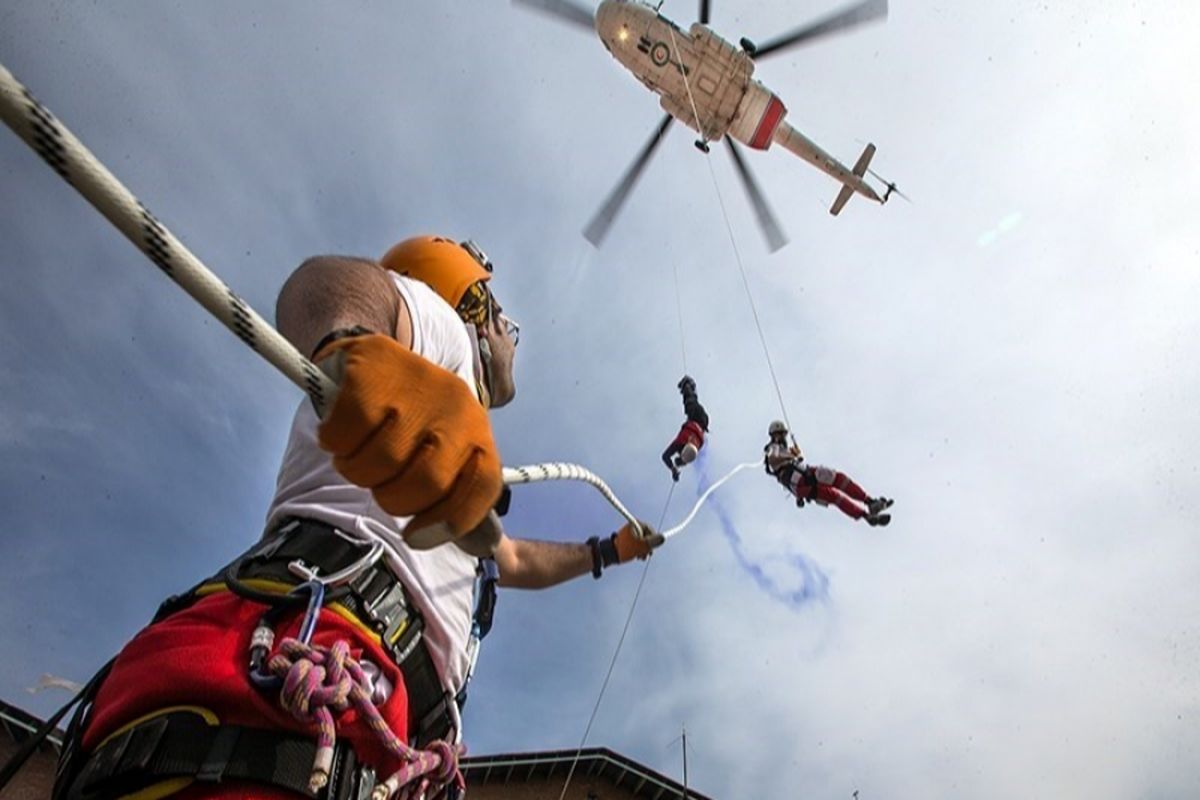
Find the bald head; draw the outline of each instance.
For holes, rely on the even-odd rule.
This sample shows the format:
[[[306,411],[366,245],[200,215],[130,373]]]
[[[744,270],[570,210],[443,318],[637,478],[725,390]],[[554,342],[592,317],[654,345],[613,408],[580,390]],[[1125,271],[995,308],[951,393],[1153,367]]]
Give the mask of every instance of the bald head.
[[[316,346],[331,331],[362,326],[374,332],[396,337],[405,346],[411,346],[411,333],[407,310],[391,283],[391,278],[376,262],[363,258],[335,255],[323,255],[306,259],[291,275],[280,290],[276,306],[276,322],[278,329],[302,354],[311,357]]]

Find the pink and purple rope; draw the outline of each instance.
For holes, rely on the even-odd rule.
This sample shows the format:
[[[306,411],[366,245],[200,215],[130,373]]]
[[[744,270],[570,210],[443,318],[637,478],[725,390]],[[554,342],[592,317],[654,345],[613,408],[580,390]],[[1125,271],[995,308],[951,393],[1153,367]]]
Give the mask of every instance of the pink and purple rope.
[[[429,800],[450,796],[451,787],[465,790],[465,782],[458,766],[458,759],[464,752],[464,747],[439,740],[431,743],[424,750],[411,748],[396,736],[370,699],[367,679],[359,663],[351,657],[349,643],[339,639],[330,647],[307,645],[294,638],[285,638],[269,663],[268,671],[283,678],[280,700],[282,707],[304,724],[316,724],[318,746],[310,782],[311,791],[317,792],[327,783],[336,744],[335,714],[354,707],[387,749],[402,765],[372,792],[372,800],[416,800],[423,797]]]

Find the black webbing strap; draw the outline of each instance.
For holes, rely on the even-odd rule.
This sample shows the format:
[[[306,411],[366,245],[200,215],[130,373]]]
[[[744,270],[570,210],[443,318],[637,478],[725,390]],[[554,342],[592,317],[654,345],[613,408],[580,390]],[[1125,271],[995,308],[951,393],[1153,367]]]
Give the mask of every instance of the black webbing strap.
[[[165,780],[183,778],[214,784],[229,781],[246,781],[278,787],[308,797],[326,800],[353,800],[359,796],[363,781],[372,781],[372,774],[358,769],[352,747],[338,743],[327,787],[316,794],[308,786],[317,745],[313,739],[304,735],[230,725],[210,725],[191,712],[176,712],[143,721],[95,750],[68,790],[67,800],[101,800],[129,794]]]

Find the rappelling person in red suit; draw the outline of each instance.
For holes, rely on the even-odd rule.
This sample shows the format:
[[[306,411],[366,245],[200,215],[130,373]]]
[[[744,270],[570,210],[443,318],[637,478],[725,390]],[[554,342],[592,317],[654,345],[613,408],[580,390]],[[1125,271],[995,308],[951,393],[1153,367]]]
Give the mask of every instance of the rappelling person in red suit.
[[[834,505],[852,519],[863,519],[872,526],[886,526],[891,521],[891,515],[883,512],[895,502],[885,497],[871,497],[848,476],[843,473],[824,466],[807,464],[799,447],[794,443],[788,444],[788,429],[784,422],[776,420],[769,425],[769,441],[764,447],[764,468],[794,495],[798,507],[803,507],[807,500],[822,505]]]
[[[673,480],[677,482],[680,476],[680,468],[694,461],[705,442],[709,421],[707,413],[698,400],[695,380],[686,374],[677,385],[683,399],[684,412],[687,418],[676,437],[663,452],[661,458],[671,472]]]

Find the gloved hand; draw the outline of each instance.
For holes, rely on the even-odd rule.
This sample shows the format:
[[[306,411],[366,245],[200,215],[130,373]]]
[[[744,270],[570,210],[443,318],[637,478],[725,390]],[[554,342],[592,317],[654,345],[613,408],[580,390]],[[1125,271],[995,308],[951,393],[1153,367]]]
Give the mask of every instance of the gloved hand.
[[[618,531],[607,538],[597,540],[602,564],[606,567],[627,562],[634,559],[644,560],[650,556],[652,551],[664,543],[665,538],[645,522],[641,522],[642,533],[635,531],[633,524],[627,523]]]
[[[315,360],[339,382],[339,394],[318,429],[319,444],[333,455],[333,465],[348,481],[371,490],[378,505],[393,516],[413,516],[402,534],[413,548],[427,549],[459,537],[479,525],[498,498],[502,489],[501,464],[485,410],[459,377],[408,350],[390,337],[371,334],[338,339],[318,353]]]

